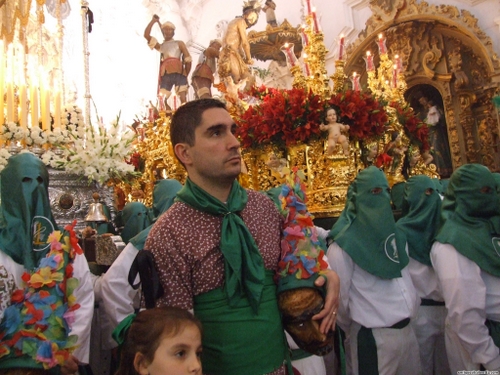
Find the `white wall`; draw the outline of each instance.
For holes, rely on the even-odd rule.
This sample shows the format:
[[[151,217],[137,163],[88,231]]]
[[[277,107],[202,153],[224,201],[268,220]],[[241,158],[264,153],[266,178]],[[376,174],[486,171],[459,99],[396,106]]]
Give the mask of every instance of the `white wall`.
[[[143,32],[153,13],[158,13],[162,22],[169,20],[176,25],[176,38],[187,42],[191,40],[204,46],[217,35],[216,24],[221,21],[228,21],[241,14],[243,1],[227,0],[149,0],[135,1],[109,0],[89,0],[89,6],[94,15],[93,31],[88,35],[90,55],[90,91],[100,116],[108,123],[121,111],[125,124],[130,124],[136,116],[146,112],[146,106],[149,100],[155,100],[159,58],[158,52],[147,47]],[[343,32],[347,43],[354,41],[371,14],[367,0],[311,0],[316,7],[325,37],[325,45],[330,52],[327,56],[327,67],[329,74],[333,74],[333,64],[338,52],[337,38]],[[72,8],[71,15],[64,21],[65,41],[64,69],[67,87],[77,87],[80,103],[83,108],[84,78],[82,43],[82,27],[80,11],[80,1],[69,0]],[[496,52],[500,55],[499,26],[495,21],[500,15],[500,0],[487,0],[483,1],[465,0],[459,1],[429,0],[429,4],[447,4],[468,10],[479,19],[479,26],[492,38]],[[294,27],[301,23],[302,0],[274,0],[277,5],[276,12],[279,24],[285,17]],[[261,13],[258,23],[249,30],[263,31],[266,25],[265,14]],[[158,39],[163,40],[156,26],[154,30]],[[193,61],[197,59],[196,51],[192,49]],[[262,68],[267,63],[258,63]]]

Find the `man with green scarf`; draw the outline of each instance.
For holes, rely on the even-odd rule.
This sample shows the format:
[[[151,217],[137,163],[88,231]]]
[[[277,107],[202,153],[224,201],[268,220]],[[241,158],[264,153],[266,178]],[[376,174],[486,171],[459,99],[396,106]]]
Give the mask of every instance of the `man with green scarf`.
[[[6,283],[0,278],[0,321],[4,316],[5,308],[11,303],[10,298],[15,289],[22,289],[24,285],[24,272],[30,274],[48,260],[46,256],[50,249],[49,235],[58,228],[51,211],[48,192],[49,174],[41,160],[31,153],[21,153],[10,158],[7,165],[0,174],[1,180],[1,203],[0,212],[3,220],[0,226],[0,276],[5,277]],[[11,354],[0,353],[0,373],[10,373],[21,374],[31,372],[39,374],[72,374],[76,372],[79,364],[87,364],[89,359],[90,328],[94,306],[94,298],[88,265],[84,255],[80,253],[65,270],[80,282],[73,295],[80,306],[74,313],[74,321],[69,334],[78,336],[77,348],[63,366],[57,366],[49,371],[45,371],[42,362],[11,348]],[[10,322],[7,326],[11,329],[18,323]],[[5,333],[0,331],[0,337],[4,337]],[[29,311],[21,314],[29,315]]]
[[[436,273],[432,266],[430,258],[430,250],[440,226],[441,204],[441,198],[436,188],[436,182],[426,175],[416,175],[406,180],[402,202],[402,217],[396,223],[396,229],[406,238],[410,258],[408,268],[414,285],[421,300],[416,319],[412,322],[419,345],[423,374],[450,374],[444,339],[446,308]]]
[[[186,103],[177,110],[172,118],[170,135],[175,155],[188,171],[188,178],[175,203],[154,225],[144,247],[152,252],[165,294],[157,301],[157,306],[170,305],[192,310],[203,323],[203,372],[207,374],[240,375],[285,374],[284,362],[287,352],[283,327],[278,309],[274,277],[280,257],[281,225],[283,219],[271,199],[259,192],[243,189],[236,180],[241,170],[240,144],[235,135],[236,125],[222,102],[214,99],[202,99]],[[321,322],[320,329],[324,333],[332,329],[338,294],[338,278],[330,269],[326,274],[328,292],[323,310],[312,318]],[[323,284],[325,280],[318,277],[317,285]]]
[[[334,241],[328,248],[327,256],[332,269],[338,273],[341,283],[340,300],[337,322],[347,335],[346,357],[354,375],[420,375],[420,361],[418,345],[410,320],[416,313],[420,301],[413,285],[407,268],[408,258],[404,239],[397,235],[395,222],[392,210],[388,182],[383,172],[373,165],[359,172],[349,188],[348,197],[341,219],[330,231]]]
[[[444,223],[438,233],[431,249],[430,258],[439,280],[447,310],[445,329],[446,346],[451,372],[478,370],[482,367],[487,370],[500,371],[500,209],[496,183],[493,175],[485,166],[477,164],[466,164],[457,169],[451,176],[442,205],[442,215]]]

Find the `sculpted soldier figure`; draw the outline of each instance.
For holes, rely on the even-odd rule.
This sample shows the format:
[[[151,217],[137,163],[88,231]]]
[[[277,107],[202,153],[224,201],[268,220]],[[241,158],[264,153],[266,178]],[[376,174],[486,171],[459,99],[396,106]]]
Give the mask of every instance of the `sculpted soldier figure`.
[[[179,95],[181,103],[185,103],[188,86],[187,77],[191,69],[191,65],[192,59],[184,42],[173,39],[175,32],[175,26],[170,22],[160,23],[159,16],[155,14],[147,26],[144,32],[144,36],[147,41],[150,48],[155,49],[161,53],[161,60],[159,76],[159,91],[164,97],[166,108],[171,109],[166,103],[171,94],[171,89],[175,86],[177,95]],[[159,43],[155,37],[151,36],[151,29],[155,23],[159,23],[164,39],[163,43]]]

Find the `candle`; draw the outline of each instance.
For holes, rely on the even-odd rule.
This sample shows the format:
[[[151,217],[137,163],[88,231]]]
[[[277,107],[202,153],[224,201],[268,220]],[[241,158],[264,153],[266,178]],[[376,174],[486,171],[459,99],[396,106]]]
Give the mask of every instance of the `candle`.
[[[397,65],[395,64],[393,65],[392,78],[392,84],[393,88],[396,88],[397,86]]]
[[[4,113],[4,100],[3,100],[5,92],[4,90],[5,84],[5,53],[3,40],[0,40],[0,100],[0,125],[4,124],[5,120]]]
[[[307,15],[310,15],[311,13],[311,2],[310,0],[306,0],[306,3]]]
[[[155,120],[154,115],[154,109],[151,107],[149,107],[148,112],[148,119],[150,123],[154,123]]]
[[[13,47],[12,43],[8,46],[7,59],[7,72],[6,76],[7,98],[7,122],[14,122],[14,73],[13,75],[14,67],[14,56]]]
[[[12,81],[11,81],[9,77],[9,81],[7,83],[7,122],[14,122],[14,90]]]
[[[20,125],[22,129],[26,129],[27,127],[27,90],[26,85],[24,82],[20,84],[19,91],[19,96],[20,110],[19,119]]]
[[[301,30],[302,42],[305,48],[306,47],[309,45],[309,42],[307,34],[305,32],[305,27],[306,26],[302,25]]]
[[[399,74],[402,70],[402,61],[399,55],[395,55],[395,59],[396,61],[395,63],[397,67],[397,74]]]
[[[374,70],[373,57],[370,51],[367,51],[366,54],[366,59],[367,71],[372,71]]]
[[[319,34],[320,30],[315,8],[314,10],[313,8],[312,14],[314,26],[314,32]]]
[[[31,127],[39,127],[39,113],[38,92],[38,88],[36,84],[32,83],[32,84],[30,88],[30,100],[31,122]]]
[[[44,89],[42,91],[41,105],[42,113],[42,129],[45,130],[50,130],[51,125],[50,116],[50,94],[48,90]]]
[[[383,34],[379,34],[378,37],[378,41],[379,53],[382,54],[386,54],[387,52],[387,51],[385,43],[385,39],[383,36]]]
[[[174,112],[177,108],[177,96],[174,96],[173,100],[174,102]]]
[[[166,110],[165,102],[164,99],[164,95],[160,94],[159,93],[158,99],[158,103],[159,111],[161,112],[165,112]]]
[[[356,91],[360,91],[359,77],[356,72],[353,72],[353,74],[351,78],[351,81],[353,85],[353,90]]]
[[[342,33],[340,36],[339,51],[339,55],[338,59],[341,60],[343,59],[344,40],[344,36]]]
[[[54,128],[61,128],[61,93],[59,89],[58,88],[55,95],[54,112]]]
[[[285,43],[281,48],[282,52],[284,52],[287,58],[288,63],[293,67],[296,63],[296,59],[294,54],[292,51],[294,45],[293,44]]]
[[[307,60],[307,56],[308,58],[307,54],[304,53],[303,55],[304,61],[304,68],[306,77],[308,77],[312,74],[310,74],[310,70]]]
[[[45,106],[46,98],[46,90],[47,86],[46,77],[42,67],[40,67],[39,79],[40,85],[40,120],[42,124],[42,130],[45,130],[49,128],[47,128],[46,117],[45,113],[46,111],[46,104]]]

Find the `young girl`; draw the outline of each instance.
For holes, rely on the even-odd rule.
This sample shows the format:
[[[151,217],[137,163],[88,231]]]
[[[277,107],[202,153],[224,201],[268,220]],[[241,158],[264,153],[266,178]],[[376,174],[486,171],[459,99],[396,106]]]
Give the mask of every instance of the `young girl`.
[[[160,307],[141,311],[137,316],[132,315],[127,318],[115,329],[113,336],[119,344],[123,344],[120,363],[119,367],[115,375],[172,375],[202,374],[201,357],[202,346],[201,341],[201,323],[188,311],[174,307]]]

